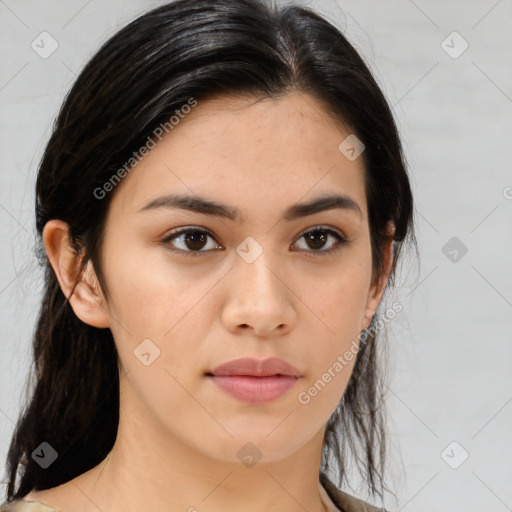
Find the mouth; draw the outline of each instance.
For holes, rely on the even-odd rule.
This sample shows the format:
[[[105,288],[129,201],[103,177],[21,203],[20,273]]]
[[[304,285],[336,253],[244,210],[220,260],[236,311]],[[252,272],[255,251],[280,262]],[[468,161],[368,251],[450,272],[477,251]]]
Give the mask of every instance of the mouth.
[[[229,361],[206,373],[205,376],[215,384],[217,388],[240,401],[253,404],[266,403],[276,400],[286,394],[296,383],[301,377],[301,372],[289,363],[276,357],[272,357],[264,360],[246,357]]]
[[[240,401],[251,404],[261,404],[275,401],[283,396],[295,385],[299,378],[293,376],[280,374],[265,376],[241,375],[215,375],[207,372],[206,376],[215,384],[217,388]]]

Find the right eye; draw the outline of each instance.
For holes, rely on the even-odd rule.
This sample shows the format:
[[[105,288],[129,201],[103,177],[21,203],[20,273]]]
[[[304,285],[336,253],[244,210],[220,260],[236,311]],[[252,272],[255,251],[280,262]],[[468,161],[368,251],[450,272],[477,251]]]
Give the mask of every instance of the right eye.
[[[215,240],[213,236],[207,231],[203,229],[192,227],[186,227],[172,232],[161,241],[166,245],[168,249],[174,252],[180,253],[185,256],[200,256],[200,253],[209,252],[209,250],[202,250],[207,243],[208,238]],[[210,250],[221,247],[216,243],[212,243]],[[170,241],[177,240],[181,248],[178,248]]]

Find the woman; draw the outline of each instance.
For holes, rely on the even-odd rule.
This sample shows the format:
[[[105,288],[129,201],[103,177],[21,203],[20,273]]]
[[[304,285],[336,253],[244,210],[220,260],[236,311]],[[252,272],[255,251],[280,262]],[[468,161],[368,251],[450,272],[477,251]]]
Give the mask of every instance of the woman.
[[[380,318],[376,311],[393,279],[402,247],[408,238],[414,243],[412,195],[397,130],[387,102],[364,62],[338,29],[307,8],[274,5],[258,0],[177,0],[145,14],[115,34],[87,64],[64,101],[39,168],[36,189],[36,218],[45,270],[45,288],[34,340],[36,387],[16,427],[7,457],[8,489],[2,512],[57,510],[61,512],[204,510],[371,511],[377,508],[339,489],[348,479],[350,454],[374,497],[384,498],[385,434],[379,359],[378,332],[402,307],[396,302]],[[337,485],[326,473],[338,472]]]

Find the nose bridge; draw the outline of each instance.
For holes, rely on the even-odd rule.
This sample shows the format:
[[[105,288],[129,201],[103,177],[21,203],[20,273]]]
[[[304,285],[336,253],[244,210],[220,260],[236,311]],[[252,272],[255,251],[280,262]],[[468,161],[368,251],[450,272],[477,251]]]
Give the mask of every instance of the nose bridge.
[[[275,298],[281,291],[282,284],[275,273],[279,273],[278,266],[279,268],[278,259],[270,247],[270,236],[263,240],[258,241],[254,238],[249,236],[236,249],[237,257],[235,260],[234,271],[237,276],[236,281],[253,293],[258,295],[262,293],[266,295],[271,295]]]

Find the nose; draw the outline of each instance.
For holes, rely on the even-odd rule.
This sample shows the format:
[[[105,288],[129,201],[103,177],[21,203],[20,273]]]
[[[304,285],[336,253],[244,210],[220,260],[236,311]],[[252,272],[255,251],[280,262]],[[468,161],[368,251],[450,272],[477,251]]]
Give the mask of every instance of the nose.
[[[294,328],[297,317],[294,305],[294,296],[290,280],[282,265],[278,265],[275,258],[270,258],[265,251],[260,256],[250,263],[241,258],[236,258],[226,284],[226,299],[222,317],[226,329],[235,334],[239,334],[243,331],[251,331],[254,336],[261,337],[271,337],[285,334]]]

